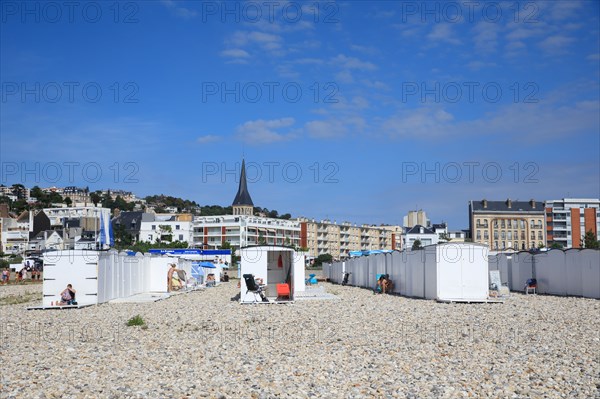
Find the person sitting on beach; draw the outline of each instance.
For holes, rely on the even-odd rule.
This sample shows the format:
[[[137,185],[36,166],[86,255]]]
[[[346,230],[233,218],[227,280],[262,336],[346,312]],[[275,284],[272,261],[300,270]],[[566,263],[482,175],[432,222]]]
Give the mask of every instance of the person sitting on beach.
[[[384,293],[384,289],[383,287],[385,279],[385,275],[383,274],[382,274],[377,281],[377,285],[375,293],[376,292]]]
[[[216,283],[215,276],[216,275],[212,274],[213,273],[207,275],[206,284],[207,287],[214,287]]]
[[[382,293],[387,293],[392,290],[393,285],[392,281],[389,277],[389,274],[385,274],[383,277],[381,288],[382,289]]]
[[[167,291],[170,292],[173,290],[173,276],[175,272],[179,270],[179,269],[176,268],[176,264],[175,263],[171,263],[170,266],[171,266],[168,271],[167,276]]]
[[[75,300],[76,290],[74,289],[73,288],[71,284],[68,284],[66,289],[61,292],[61,301],[57,303],[59,306],[68,305],[76,305],[77,303]]]
[[[229,281],[229,277],[227,272],[224,272],[223,278],[221,279],[225,282],[228,282]]]
[[[9,273],[7,268],[5,268],[2,272],[2,284],[8,284],[9,277]]]

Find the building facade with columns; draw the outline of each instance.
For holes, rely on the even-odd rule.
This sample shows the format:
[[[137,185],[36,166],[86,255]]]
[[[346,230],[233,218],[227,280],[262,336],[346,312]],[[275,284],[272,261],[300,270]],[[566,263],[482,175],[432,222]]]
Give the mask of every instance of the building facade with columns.
[[[527,250],[547,246],[546,237],[546,223],[545,210],[543,201],[532,200],[528,201],[514,201],[510,199],[503,201],[489,201],[484,199],[479,201],[473,200],[469,202],[469,217],[471,237],[474,242],[485,244],[489,246],[490,250],[498,251],[505,250]]]

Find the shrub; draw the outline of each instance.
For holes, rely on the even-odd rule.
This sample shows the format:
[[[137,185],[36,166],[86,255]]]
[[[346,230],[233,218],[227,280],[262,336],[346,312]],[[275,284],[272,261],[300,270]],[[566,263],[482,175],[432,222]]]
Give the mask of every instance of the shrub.
[[[142,326],[146,325],[145,321],[143,319],[140,315],[136,315],[127,321],[127,326]]]

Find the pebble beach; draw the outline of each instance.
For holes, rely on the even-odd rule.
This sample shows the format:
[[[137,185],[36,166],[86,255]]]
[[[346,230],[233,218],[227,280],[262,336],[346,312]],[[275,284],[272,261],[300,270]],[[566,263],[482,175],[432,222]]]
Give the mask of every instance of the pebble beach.
[[[237,279],[214,288],[174,295],[167,299],[150,303],[112,303],[78,309],[27,311],[27,307],[41,303],[42,285],[0,286],[0,301],[10,296],[31,298],[28,303],[0,304],[0,398],[586,398],[600,398],[600,300],[513,293],[503,304],[448,304],[390,295],[375,295],[367,289],[320,283],[335,299],[297,301],[291,304],[241,305],[236,301]],[[126,326],[127,321],[138,314],[145,323],[140,326]]]

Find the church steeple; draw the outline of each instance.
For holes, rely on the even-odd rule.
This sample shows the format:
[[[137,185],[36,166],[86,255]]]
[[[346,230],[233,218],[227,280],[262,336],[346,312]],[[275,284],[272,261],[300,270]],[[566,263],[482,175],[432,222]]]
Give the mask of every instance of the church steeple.
[[[248,215],[252,216],[254,207],[251,197],[248,191],[245,167],[245,161],[243,158],[242,162],[240,178],[238,191],[234,200],[232,204],[233,210],[233,215]]]

